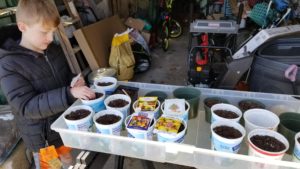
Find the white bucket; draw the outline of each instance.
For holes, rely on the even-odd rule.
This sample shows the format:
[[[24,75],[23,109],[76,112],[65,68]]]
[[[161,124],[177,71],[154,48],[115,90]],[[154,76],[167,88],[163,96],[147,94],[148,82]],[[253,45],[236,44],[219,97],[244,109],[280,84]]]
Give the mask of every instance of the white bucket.
[[[188,116],[190,108],[190,104],[186,101],[185,102],[185,106],[188,108],[185,108],[185,112],[181,113],[183,114],[177,115],[177,116],[173,114],[169,114],[164,111],[164,107],[165,103],[164,101],[161,105],[161,109],[163,113],[163,115],[167,115],[168,116],[177,118],[186,122],[188,121]]]
[[[293,161],[296,162],[300,163],[300,143],[298,142],[298,138],[300,138],[300,132],[298,132],[295,136],[295,145],[293,155]]]
[[[281,160],[285,153],[287,151],[289,147],[289,143],[287,139],[284,136],[277,132],[272,130],[264,129],[253,129],[248,135],[248,144],[249,148],[248,151],[248,155],[258,157],[270,159]],[[285,149],[279,152],[271,152],[263,150],[259,148],[250,141],[251,137],[256,135],[269,136],[270,136],[275,138],[283,143],[286,147]]]
[[[87,100],[81,99],[81,102],[85,105],[87,105],[93,108],[94,112],[96,112],[96,113],[101,110],[104,110],[105,108],[104,101],[105,95],[105,91],[101,89],[97,88],[99,89],[91,89],[95,92],[104,94],[103,95],[103,96],[99,98],[92,100]]]
[[[211,107],[211,123],[214,123],[216,121],[221,121],[219,120],[226,121],[230,121],[239,122],[240,118],[241,120],[242,114],[242,113],[240,109],[235,106],[234,106],[230,104],[220,103],[221,104],[216,104]],[[214,111],[218,110],[222,110],[231,111],[237,114],[238,116],[238,117],[233,119],[229,119],[221,117],[214,113]]]
[[[211,126],[212,137],[211,141],[212,149],[217,151],[233,153],[238,153],[239,149],[240,149],[241,143],[246,133],[244,127],[237,123],[231,121],[225,120],[227,121],[218,121],[214,122]],[[242,136],[238,138],[232,139],[225,138],[219,135],[212,130],[217,127],[219,126],[225,126],[232,127],[235,129],[236,129],[241,132]]]
[[[175,135],[164,133],[162,133],[158,132],[157,135],[157,140],[160,142],[169,142],[182,143],[184,140],[185,134],[187,129],[187,125],[186,121],[178,119],[179,120],[181,121],[184,126],[184,130],[183,130]]]
[[[106,107],[106,109],[111,110],[117,110],[121,112],[122,112],[124,118],[123,119],[123,123],[125,119],[129,114],[131,101],[131,98],[129,96],[122,94],[113,94],[115,95],[111,95],[107,97],[104,101],[104,103]],[[117,100],[117,99],[121,99],[126,101],[129,103],[126,106],[122,107],[112,107],[108,106],[108,105],[110,101]]]
[[[78,106],[74,106],[67,109],[63,115],[63,117],[69,129],[71,130],[88,131],[89,129],[92,125],[92,118],[94,114],[94,112],[92,108],[88,106],[84,105],[80,105]],[[77,120],[69,120],[64,117],[69,114],[73,111],[80,110],[78,109],[83,109],[87,110],[91,112],[87,117]]]
[[[101,89],[105,91],[106,93],[106,95],[111,95],[115,90],[117,86],[117,79],[113,77],[101,77],[101,78],[94,81],[94,85],[96,89]],[[99,86],[96,84],[100,82],[110,82],[114,84],[107,86]]]
[[[157,102],[156,109],[153,111],[142,111],[143,113],[147,113],[147,115],[149,118],[153,118],[158,119],[160,114],[159,115],[160,102],[158,99]],[[141,111],[140,108],[137,107],[138,101],[137,99],[133,104],[132,106],[134,111],[135,112],[139,112]]]
[[[130,119],[133,115],[137,115],[139,113],[134,113],[134,114],[127,116],[126,120],[125,118],[126,129],[128,133],[128,136],[131,137],[135,138],[148,140],[152,140],[153,132],[153,131],[155,124],[156,121],[153,117],[153,121],[154,121],[152,125],[151,125],[152,119],[150,123],[151,127],[150,125],[148,128],[148,130],[140,130],[128,128],[127,127],[128,124]]]
[[[93,120],[95,125],[97,129],[97,132],[102,134],[113,135],[120,135],[120,133],[122,126],[122,122],[124,118],[122,113],[120,111],[114,110],[103,110],[94,115]],[[105,125],[106,124],[101,124],[95,121],[100,117],[106,115],[106,114],[110,114],[118,116],[122,118],[117,122],[113,124]]]
[[[245,128],[247,133],[248,133],[255,129],[267,129],[276,131],[278,126],[280,122],[280,120],[278,116],[272,112],[264,109],[249,109],[251,110],[247,110],[244,114]]]

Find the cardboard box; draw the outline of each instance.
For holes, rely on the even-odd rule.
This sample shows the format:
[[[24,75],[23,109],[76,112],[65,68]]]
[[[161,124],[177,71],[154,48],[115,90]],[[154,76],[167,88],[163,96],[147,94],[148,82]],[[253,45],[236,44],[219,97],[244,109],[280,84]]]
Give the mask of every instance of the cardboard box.
[[[91,70],[95,70],[101,67],[107,67],[109,66],[108,62],[111,48],[111,44],[114,34],[124,32],[126,29],[125,25],[122,22],[118,16],[113,16],[105,19],[90,25],[84,27],[75,31],[74,34],[75,37],[91,69]]]
[[[137,19],[129,17],[126,21],[125,24],[126,26],[136,29],[140,31],[142,31],[145,25],[145,22],[143,20],[139,19]]]

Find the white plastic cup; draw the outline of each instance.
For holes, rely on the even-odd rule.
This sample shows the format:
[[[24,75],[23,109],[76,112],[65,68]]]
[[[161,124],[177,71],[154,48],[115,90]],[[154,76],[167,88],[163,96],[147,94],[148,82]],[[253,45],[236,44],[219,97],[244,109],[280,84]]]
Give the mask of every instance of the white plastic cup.
[[[161,109],[163,113],[163,115],[164,115],[177,118],[186,122],[188,121],[188,116],[190,108],[190,104],[186,101],[185,102],[185,107],[188,107],[186,108],[185,108],[185,112],[184,112],[181,114],[177,116],[173,114],[169,114],[164,111],[164,107],[165,103],[164,101],[161,105]]]
[[[154,121],[152,125],[147,128],[149,129],[145,130],[139,130],[135,129],[127,128],[127,126],[131,117],[135,115],[137,115],[137,113],[134,113],[134,114],[127,116],[126,120],[125,118],[126,129],[128,133],[128,136],[131,137],[139,139],[152,140],[153,135],[153,131],[155,124],[156,120],[153,118]],[[150,125],[152,121],[153,120],[151,120]]]
[[[88,106],[84,105],[80,105],[78,106],[74,106],[67,109],[63,115],[63,117],[69,129],[72,130],[84,131],[88,131],[89,129],[92,125],[92,118],[94,114],[94,112],[92,108]],[[69,114],[73,111],[80,110],[78,109],[83,109],[87,110],[91,112],[87,117],[77,120],[69,120],[64,117]]]
[[[247,133],[250,133],[252,130],[257,129],[267,129],[276,131],[280,121],[279,117],[274,113],[270,111],[263,109],[249,109],[251,110],[247,110],[244,114],[245,128]]]
[[[187,128],[187,124],[186,121],[178,119],[179,120],[181,121],[185,128],[180,132],[175,135],[164,133],[157,133],[157,140],[160,142],[171,142],[180,143],[184,142],[184,139]]]
[[[248,151],[248,155],[258,157],[264,158],[268,159],[281,160],[285,153],[288,149],[289,147],[289,143],[287,139],[284,136],[277,132],[272,130],[264,129],[253,129],[248,135],[248,144],[249,148]],[[270,136],[275,138],[279,141],[283,143],[286,147],[285,149],[279,152],[272,152],[264,150],[258,147],[251,142],[250,138],[256,135],[266,136]],[[262,167],[265,168],[266,166]]]
[[[121,127],[122,129],[122,124],[124,117],[122,113],[120,111],[116,110],[102,110],[94,115],[93,120],[94,123],[97,129],[97,132],[102,134],[113,135],[120,135]],[[95,121],[100,117],[106,115],[106,114],[110,114],[115,115],[121,117],[121,119],[117,122],[113,124],[107,124],[109,125],[101,124]]]
[[[113,94],[115,95],[111,95],[107,97],[104,101],[104,102],[106,109],[111,110],[117,110],[121,112],[122,112],[124,118],[123,119],[123,123],[125,119],[129,114],[131,101],[131,98],[129,96],[122,94]],[[111,107],[108,105],[110,101],[117,100],[117,99],[121,99],[126,101],[129,103],[123,107]]]
[[[211,145],[212,149],[217,151],[233,153],[238,153],[239,150],[241,146],[241,143],[246,133],[244,127],[237,123],[231,121],[225,120],[227,121],[217,121],[213,123],[212,122],[211,129],[212,134]],[[242,136],[238,138],[232,139],[225,138],[219,135],[212,130],[217,127],[219,126],[225,126],[232,127],[235,129],[236,129],[241,132]]]
[[[105,91],[106,93],[106,95],[110,95],[116,90],[117,84],[117,79],[113,77],[101,77],[101,78],[94,81],[94,85],[96,89],[101,89]],[[96,84],[100,82],[110,82],[114,84],[107,86],[99,86]]]
[[[298,132],[295,136],[295,144],[293,154],[293,161],[296,162],[300,163],[300,143],[298,142],[298,138],[300,138],[300,132]]]
[[[157,105],[155,110],[153,111],[143,111],[141,112],[147,113],[149,118],[153,118],[157,119],[159,118],[159,114],[160,102],[161,101],[157,100]],[[136,107],[138,106],[137,103],[138,105],[138,100],[136,100],[133,104],[132,106],[134,111],[135,112],[139,112],[141,111],[140,108]]]
[[[241,118],[242,117],[242,113],[240,109],[235,106],[231,105],[232,104],[218,103],[220,104],[216,104],[211,107],[211,123],[214,123],[216,121],[230,121],[239,122],[239,121]],[[229,119],[222,117],[221,117],[213,112],[217,110],[222,110],[231,111],[237,114],[238,116],[238,117],[233,119]]]
[[[93,112],[99,112],[97,111],[104,110],[105,108],[104,101],[105,95],[105,91],[101,89],[97,88],[99,89],[91,89],[95,92],[102,93],[103,95],[102,97],[92,100],[87,100],[81,99],[81,102],[85,105],[89,105],[87,106],[93,107],[91,108],[95,111]]]

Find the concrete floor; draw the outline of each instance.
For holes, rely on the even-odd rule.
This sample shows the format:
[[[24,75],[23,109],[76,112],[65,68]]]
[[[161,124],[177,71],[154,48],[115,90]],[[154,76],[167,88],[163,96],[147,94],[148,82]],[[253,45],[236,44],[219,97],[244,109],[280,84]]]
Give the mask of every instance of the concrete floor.
[[[152,58],[152,63],[151,68],[147,72],[136,74],[132,81],[150,83],[164,84],[179,85],[183,85],[183,86],[187,84],[187,58],[188,37],[186,32],[182,36],[176,39],[170,39],[170,46],[169,50],[165,53],[159,46],[152,51],[151,50]],[[182,166],[173,164],[169,164],[153,162],[153,167],[145,166],[145,161],[137,159],[129,158],[125,157],[124,165],[124,169],[149,169],[154,167],[156,169],[190,169],[191,167]],[[103,154],[97,156],[95,161],[99,161],[98,164],[94,164],[90,169],[97,169],[101,168],[106,169],[110,169],[114,168],[115,160],[115,156],[111,156]],[[103,163],[106,159],[107,161]]]
[[[132,81],[151,83],[165,84],[180,85],[187,85],[187,70],[188,49],[187,51],[188,45],[188,39],[187,32],[178,38],[174,39],[170,39],[170,46],[169,51],[165,52],[159,47],[155,48],[152,52],[152,63],[151,67],[147,72],[136,74]]]

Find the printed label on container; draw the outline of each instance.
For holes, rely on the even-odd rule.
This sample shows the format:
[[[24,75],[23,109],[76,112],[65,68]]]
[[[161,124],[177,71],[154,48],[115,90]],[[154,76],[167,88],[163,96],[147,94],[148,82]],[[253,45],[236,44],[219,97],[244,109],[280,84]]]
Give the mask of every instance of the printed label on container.
[[[240,148],[240,143],[236,145],[237,144],[229,144],[222,142],[218,140],[213,137],[212,136],[213,149],[215,150],[224,152],[237,153]]]
[[[295,159],[299,161],[297,162],[300,162],[300,149],[299,149],[295,147],[293,156],[294,156]]]

